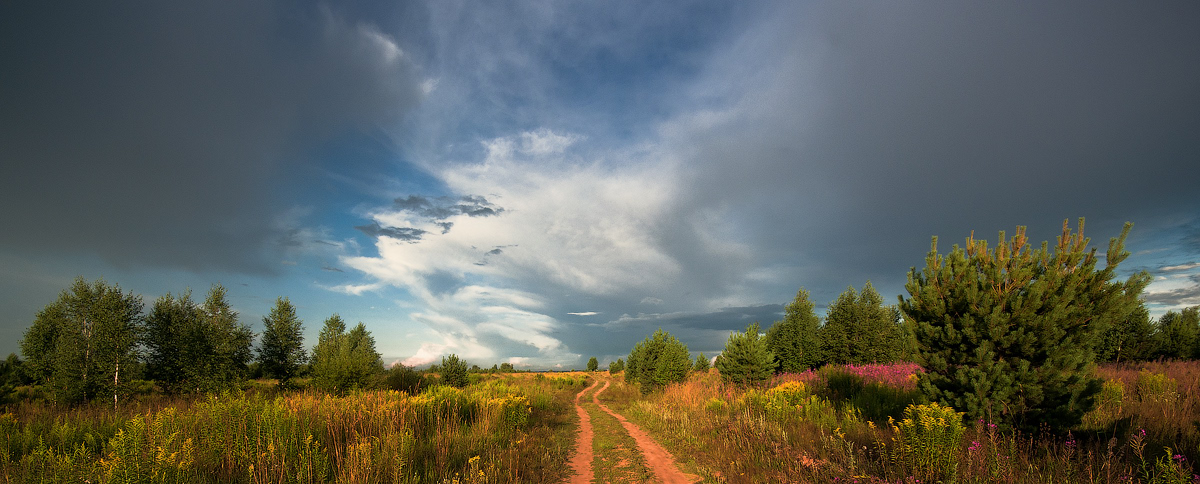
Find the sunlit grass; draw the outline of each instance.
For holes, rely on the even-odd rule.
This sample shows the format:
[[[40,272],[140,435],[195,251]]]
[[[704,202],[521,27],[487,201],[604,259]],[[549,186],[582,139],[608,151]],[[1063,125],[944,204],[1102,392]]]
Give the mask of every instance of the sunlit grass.
[[[254,393],[227,394],[132,412],[98,407],[66,410],[42,405],[21,405],[0,416],[0,473],[7,482],[437,482],[520,482],[557,480],[564,473],[558,463],[567,460],[573,428],[565,415],[570,398],[582,387],[583,378],[491,378],[463,389],[439,387],[415,396],[393,391],[365,392],[339,397],[309,392],[284,394]]]

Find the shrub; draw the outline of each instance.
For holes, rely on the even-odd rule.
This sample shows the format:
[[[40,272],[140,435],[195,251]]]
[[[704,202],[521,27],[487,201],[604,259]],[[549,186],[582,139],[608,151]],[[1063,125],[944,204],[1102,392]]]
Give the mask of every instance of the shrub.
[[[962,421],[962,413],[956,412],[951,407],[938,405],[937,402],[924,405],[911,405],[904,410],[904,420],[892,423],[896,435],[891,453],[894,462],[908,470],[910,474],[926,479],[951,478],[956,473],[964,427]]]

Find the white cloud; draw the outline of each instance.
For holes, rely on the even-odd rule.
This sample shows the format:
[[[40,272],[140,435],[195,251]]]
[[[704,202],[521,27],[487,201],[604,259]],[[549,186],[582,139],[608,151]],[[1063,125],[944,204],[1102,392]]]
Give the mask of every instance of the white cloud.
[[[1160,270],[1163,271],[1179,271],[1192,269],[1200,267],[1200,262],[1193,262],[1189,263],[1162,267]]]
[[[582,164],[567,151],[580,137],[542,129],[484,142],[487,157],[478,164],[444,166],[437,175],[452,194],[482,196],[504,211],[497,216],[473,217],[461,213],[439,221],[452,223],[452,229],[443,234],[419,215],[395,207],[385,207],[369,214],[373,221],[384,227],[409,227],[428,231],[419,241],[401,241],[381,236],[376,241],[378,256],[344,257],[341,264],[367,274],[372,283],[341,288],[343,293],[385,283],[412,293],[421,308],[409,316],[440,334],[443,342],[424,345],[410,361],[427,362],[433,356],[453,351],[471,351],[471,355],[505,357],[512,354],[488,354],[481,341],[491,341],[491,350],[506,351],[523,347],[536,351],[535,364],[573,363],[578,356],[553,335],[562,323],[549,316],[551,295],[557,296],[562,290],[607,299],[625,294],[659,293],[677,285],[686,272],[677,246],[679,237],[687,240],[686,249],[694,257],[712,261],[744,261],[742,245],[730,241],[720,219],[726,214],[678,206],[679,178],[676,165],[669,157],[614,167],[601,161]],[[459,282],[448,289],[433,282],[449,278]],[[509,350],[497,350],[495,336],[509,342]],[[642,298],[642,304],[662,304],[661,298]],[[572,312],[576,317],[600,314],[600,311]],[[490,248],[505,246],[492,254]]]

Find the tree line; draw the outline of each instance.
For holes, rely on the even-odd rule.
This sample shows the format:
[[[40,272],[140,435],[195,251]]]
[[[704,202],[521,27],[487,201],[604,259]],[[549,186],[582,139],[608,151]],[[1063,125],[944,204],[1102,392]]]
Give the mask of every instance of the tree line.
[[[972,237],[941,255],[934,236],[923,268],[912,267],[897,305],[886,305],[868,281],[859,292],[850,287],[829,305],[824,321],[815,315],[808,293],[802,288],[783,316],[763,334],[757,323],[731,335],[714,365],[725,380],[750,385],[768,380],[774,373],[807,371],[829,364],[885,363],[903,360],[919,363],[924,369],[917,383],[924,397],[962,411],[968,417],[1033,431],[1042,426],[1066,430],[1078,424],[1084,414],[1095,408],[1102,381],[1092,371],[1096,363],[1200,358],[1200,306],[1170,312],[1152,321],[1140,296],[1152,278],[1143,270],[1118,281],[1117,266],[1130,255],[1123,246],[1132,224],[1126,224],[1120,235],[1111,239],[1103,258],[1083,234],[1084,220],[1073,231],[1066,220],[1055,244],[1030,245],[1021,226],[1010,239],[1001,230],[996,247]],[[625,363],[626,382],[639,382],[644,392],[687,378],[687,346],[660,329],[635,347]]]
[[[238,389],[248,377],[260,375],[277,379],[279,388],[291,388],[300,374],[306,371],[315,387],[338,394],[379,384],[384,379],[384,368],[373,337],[361,322],[347,332],[345,322],[336,313],[326,320],[311,358],[304,346],[303,325],[289,299],[280,297],[263,321],[264,332],[256,336],[231,307],[224,286],[214,284],[202,303],[194,300],[189,290],[174,296],[169,293],[157,299],[147,314],[141,297],[102,280],[87,282],[81,276],[53,302],[38,312],[19,344],[24,360],[11,356],[1,366],[0,375],[5,381],[4,397],[13,390],[14,381],[22,379],[41,388],[45,397],[54,402],[70,404],[112,398],[115,404],[122,394],[130,394],[132,382],[147,379],[157,384],[162,392],[173,394],[218,392]]]

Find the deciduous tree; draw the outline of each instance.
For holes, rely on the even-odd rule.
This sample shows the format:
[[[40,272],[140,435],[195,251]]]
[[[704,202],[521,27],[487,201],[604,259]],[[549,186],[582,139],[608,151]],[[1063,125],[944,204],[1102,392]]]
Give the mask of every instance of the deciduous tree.
[[[77,278],[70,289],[62,292],[57,300],[38,313],[33,324],[25,334],[20,345],[28,363],[29,375],[45,386],[54,400],[66,403],[81,402],[111,396],[115,403],[126,382],[131,379],[138,359],[138,343],[144,330],[141,297],[99,280],[89,284],[82,278]]]

